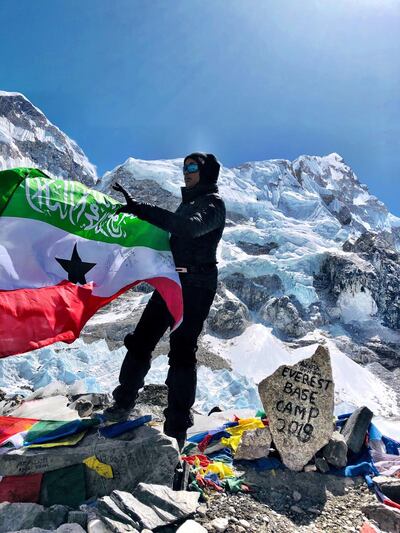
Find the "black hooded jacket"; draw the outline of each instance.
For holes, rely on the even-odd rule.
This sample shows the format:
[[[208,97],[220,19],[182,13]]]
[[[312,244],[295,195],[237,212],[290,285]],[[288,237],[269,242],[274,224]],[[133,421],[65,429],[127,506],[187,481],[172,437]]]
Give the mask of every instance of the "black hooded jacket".
[[[218,193],[218,186],[213,183],[199,183],[192,188],[181,187],[182,201],[174,213],[154,205],[139,202],[135,208],[135,214],[140,218],[170,233],[170,246],[177,267],[194,267],[194,272],[180,274],[182,286],[186,284],[215,290],[217,286],[216,250],[224,229],[226,213],[224,202]],[[203,268],[205,272],[198,272]]]

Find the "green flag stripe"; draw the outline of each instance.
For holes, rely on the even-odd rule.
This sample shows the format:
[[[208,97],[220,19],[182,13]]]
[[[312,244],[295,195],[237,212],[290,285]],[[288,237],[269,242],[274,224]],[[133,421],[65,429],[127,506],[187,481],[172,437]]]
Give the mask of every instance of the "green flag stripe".
[[[16,168],[10,170],[0,171],[0,217],[4,210],[10,200],[12,195],[19,185],[26,177],[31,176],[39,176],[48,177],[38,169],[20,168]]]
[[[16,169],[0,172],[0,184],[4,182],[2,199],[4,203],[1,215],[5,216],[39,220],[86,239],[115,244],[125,247],[143,246],[162,251],[170,250],[168,233],[135,217],[124,214],[113,216],[116,208],[121,204],[105,194],[87,187],[80,182],[49,178],[35,169]]]

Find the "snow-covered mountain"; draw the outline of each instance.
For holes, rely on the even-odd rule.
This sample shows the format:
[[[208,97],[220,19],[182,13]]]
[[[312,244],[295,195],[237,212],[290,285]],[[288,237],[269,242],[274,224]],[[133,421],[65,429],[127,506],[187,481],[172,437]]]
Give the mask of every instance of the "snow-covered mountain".
[[[239,381],[225,374],[231,369],[257,380],[285,360],[295,359],[318,343],[325,343],[331,351],[339,396],[336,400],[358,405],[362,400],[383,414],[400,413],[395,395],[400,393],[400,220],[389,212],[385,205],[372,195],[337,153],[324,156],[301,156],[295,160],[270,160],[246,163],[232,168],[221,167],[219,188],[227,206],[227,223],[219,250],[220,285],[198,351],[200,364],[226,372],[223,377],[215,377],[216,381],[240,399]],[[0,166],[4,168],[23,164],[37,166],[57,176],[80,180],[117,198],[111,186],[117,181],[127,187],[136,198],[174,210],[180,202],[180,188],[183,184],[182,159],[147,161],[131,158],[96,181],[94,168],[77,146],[56,128],[21,95],[0,93]],[[145,288],[126,293],[100,311],[89,321],[81,336],[87,341],[106,340],[110,349],[118,349],[140,315],[148,297]],[[23,371],[35,375],[35,357],[27,357],[25,365],[7,362],[0,371],[0,387],[25,378]],[[78,349],[57,347],[57,355],[68,354],[68,358],[77,357],[80,361],[92,359],[80,343]],[[67,367],[68,375],[86,379],[84,370],[80,373]],[[168,350],[166,337],[157,349],[162,355]],[[63,379],[62,364],[59,374],[44,379]],[[52,347],[42,357],[53,357]],[[253,361],[249,368],[243,366],[243,361]],[[56,165],[52,153],[60,154]],[[103,383],[101,376],[96,376],[97,384]],[[110,368],[106,375],[113,379]]]
[[[368,366],[400,394],[400,292],[398,281],[400,274],[400,219],[389,212],[383,203],[373,196],[339,155],[335,153],[325,156],[302,156],[293,161],[279,160],[251,162],[232,168],[222,167],[218,185],[227,205],[228,221],[219,250],[220,287],[206,325],[206,333],[219,338],[232,339],[233,344],[224,343],[227,360],[230,351],[252,324],[259,324],[261,337],[269,332],[291,348],[300,348],[314,342],[333,342],[337,350],[358,362]],[[173,209],[179,204],[182,181],[182,159],[150,161],[129,158],[126,162],[105,175],[96,185],[104,192],[113,194],[112,185],[116,180],[126,186],[137,199]],[[117,326],[105,328],[111,343],[118,341]],[[97,326],[89,324],[86,331],[95,330]],[[215,343],[209,343],[207,349],[215,350]],[[128,320],[124,314],[123,324]]]
[[[71,179],[76,179],[92,187],[97,181],[96,170],[76,143],[68,137],[49,121],[43,113],[36,107],[22,94],[0,91],[0,170],[19,166],[26,167],[37,167],[56,178]]]
[[[302,318],[307,318],[315,326],[338,319],[344,323],[366,320],[380,314],[385,326],[400,329],[400,312],[397,288],[388,295],[383,295],[396,283],[380,283],[391,273],[398,273],[397,252],[400,248],[399,233],[400,219],[390,214],[382,202],[372,196],[338,154],[331,154],[324,157],[302,156],[292,162],[285,160],[274,160],[248,163],[232,168],[222,168],[219,181],[220,190],[228,209],[228,222],[224,234],[219,257],[221,279],[246,305],[260,312],[267,321],[283,312],[282,307],[290,307],[290,298]],[[113,194],[111,187],[116,180],[128,187],[138,199],[155,202],[170,209],[178,204],[182,182],[182,160],[158,161],[144,161],[131,158],[99,180],[98,187],[106,193]],[[293,321],[296,309],[291,309],[289,337],[305,331],[304,320]],[[380,265],[376,260],[379,250],[389,250],[393,252],[389,272],[384,271],[389,262],[382,257]],[[338,291],[337,280],[346,271],[348,279],[341,280],[347,286]],[[369,239],[369,246],[360,244]],[[330,282],[325,278],[330,271]],[[321,306],[325,314],[321,316]]]

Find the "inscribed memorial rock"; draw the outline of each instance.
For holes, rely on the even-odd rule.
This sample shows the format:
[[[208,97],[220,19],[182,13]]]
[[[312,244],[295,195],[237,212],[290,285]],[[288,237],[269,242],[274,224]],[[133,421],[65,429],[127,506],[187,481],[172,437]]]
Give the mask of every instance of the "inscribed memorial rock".
[[[319,346],[313,356],[299,362],[292,366],[282,365],[270,376],[263,380],[258,386],[260,397],[269,421],[269,425],[274,443],[281,456],[283,462],[289,469],[300,471],[320,449],[328,443],[333,431],[334,386],[329,351],[323,346]]]

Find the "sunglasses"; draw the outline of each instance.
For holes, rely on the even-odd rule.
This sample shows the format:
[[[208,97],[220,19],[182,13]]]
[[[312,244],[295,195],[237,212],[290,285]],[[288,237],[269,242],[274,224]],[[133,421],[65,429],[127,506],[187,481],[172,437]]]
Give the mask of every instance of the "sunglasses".
[[[189,174],[198,172],[199,168],[197,164],[195,163],[191,163],[187,165],[184,165],[183,168],[183,173],[189,173]]]

